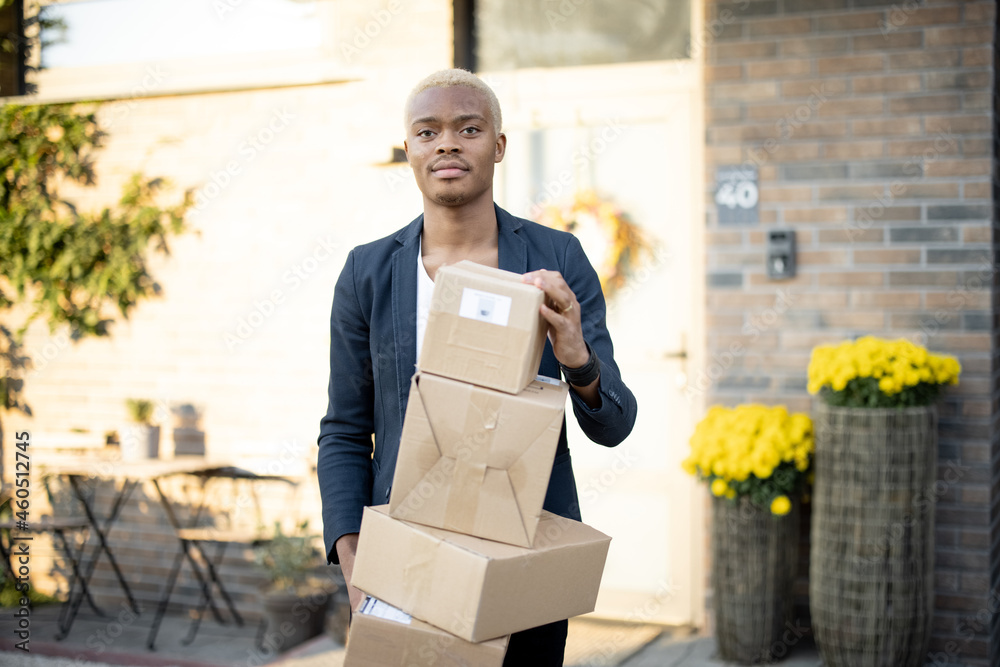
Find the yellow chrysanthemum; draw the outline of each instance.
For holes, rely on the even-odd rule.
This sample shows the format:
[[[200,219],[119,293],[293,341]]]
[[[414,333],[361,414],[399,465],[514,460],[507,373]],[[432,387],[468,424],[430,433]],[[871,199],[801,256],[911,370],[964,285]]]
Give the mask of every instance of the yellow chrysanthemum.
[[[711,492],[716,496],[722,496],[726,493],[729,488],[728,484],[722,479],[715,479],[711,485]]]
[[[770,507],[771,513],[780,516],[787,515],[791,508],[791,501],[787,496],[782,495],[775,498],[772,502]]]

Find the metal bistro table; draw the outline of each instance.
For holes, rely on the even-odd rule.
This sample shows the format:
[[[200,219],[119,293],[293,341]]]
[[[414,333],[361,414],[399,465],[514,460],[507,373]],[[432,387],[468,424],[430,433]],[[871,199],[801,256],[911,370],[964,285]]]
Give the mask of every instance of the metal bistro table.
[[[195,473],[201,470],[216,468],[221,464],[199,459],[125,461],[92,457],[73,456],[47,461],[34,461],[43,479],[62,476],[68,480],[74,496],[80,502],[85,515],[86,523],[96,540],[87,556],[87,543],[83,545],[78,563],[62,537],[74,575],[70,582],[68,598],[60,615],[57,640],[65,638],[69,633],[84,600],[98,616],[108,616],[97,606],[90,593],[89,584],[102,553],[107,559],[132,611],[138,615],[141,611],[109,543],[108,536],[135,488],[145,482],[167,474],[186,472]],[[95,506],[95,498],[89,498],[83,487],[84,479],[109,480],[118,485],[106,514],[102,517]],[[55,517],[53,525],[61,525],[67,518]],[[40,523],[38,530],[46,530],[47,523]]]

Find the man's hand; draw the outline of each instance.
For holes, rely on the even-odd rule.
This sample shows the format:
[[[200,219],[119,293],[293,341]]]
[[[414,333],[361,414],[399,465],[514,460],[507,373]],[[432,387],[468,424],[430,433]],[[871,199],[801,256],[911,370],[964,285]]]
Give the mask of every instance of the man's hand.
[[[540,309],[541,314],[548,324],[548,335],[557,361],[569,368],[578,368],[586,364],[589,358],[589,352],[582,333],[580,305],[574,293],[565,281],[560,272],[541,269],[523,274],[522,281],[535,286],[545,292],[545,298]],[[596,380],[586,387],[572,387],[590,408],[598,408],[601,402],[597,387],[600,380]]]
[[[342,536],[336,541],[335,545],[347,587],[351,609],[356,611],[366,595],[351,584],[353,569],[358,542],[359,533],[350,533]]]

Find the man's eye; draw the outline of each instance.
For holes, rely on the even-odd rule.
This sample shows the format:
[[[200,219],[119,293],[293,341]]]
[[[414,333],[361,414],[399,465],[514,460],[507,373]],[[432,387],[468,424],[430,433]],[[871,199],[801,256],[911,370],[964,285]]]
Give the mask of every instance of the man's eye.
[[[428,137],[432,135],[431,131],[427,129],[418,132],[417,135],[419,137],[424,137],[424,138]]]
[[[467,127],[462,130],[462,133],[469,134],[474,134],[479,132],[479,129],[475,127]]]

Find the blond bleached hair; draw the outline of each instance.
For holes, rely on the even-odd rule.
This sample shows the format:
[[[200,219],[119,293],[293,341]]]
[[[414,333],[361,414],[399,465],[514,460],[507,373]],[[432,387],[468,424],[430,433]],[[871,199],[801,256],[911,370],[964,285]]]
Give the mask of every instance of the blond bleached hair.
[[[463,86],[480,92],[486,99],[496,134],[500,136],[502,129],[502,117],[499,101],[492,89],[481,79],[470,71],[462,69],[447,69],[432,73],[419,82],[408,95],[404,109],[405,118],[409,117],[411,105],[418,94],[430,88],[444,88],[456,86]]]

